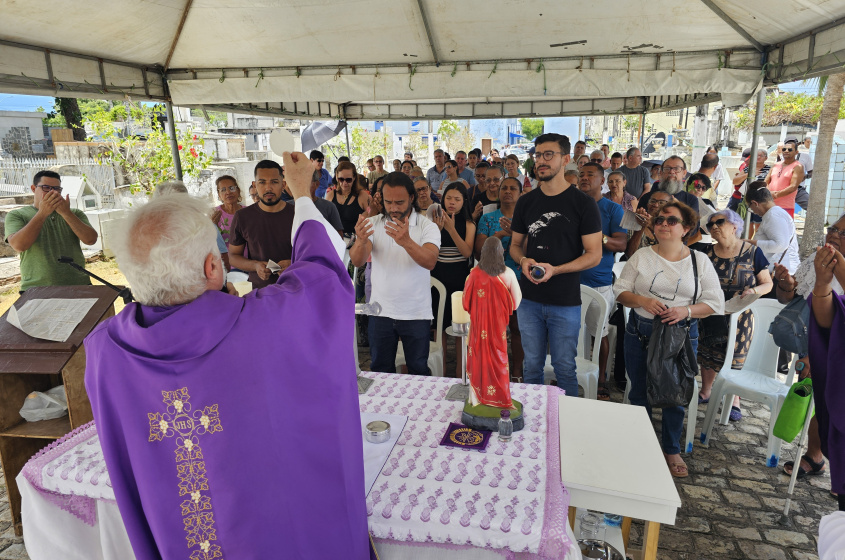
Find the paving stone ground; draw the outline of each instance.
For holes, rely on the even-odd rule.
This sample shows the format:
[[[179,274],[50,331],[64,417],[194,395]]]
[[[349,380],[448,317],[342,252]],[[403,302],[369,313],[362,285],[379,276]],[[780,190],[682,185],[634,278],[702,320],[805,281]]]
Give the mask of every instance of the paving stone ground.
[[[744,417],[741,422],[715,427],[709,448],[705,448],[696,440],[692,454],[684,455],[691,476],[675,480],[682,503],[675,526],[661,526],[658,559],[665,560],[739,559],[745,560],[818,560],[816,553],[819,522],[822,516],[835,510],[838,503],[829,495],[830,481],[828,473],[797,482],[787,523],[780,522],[789,479],[781,470],[783,462],[792,459],[795,453],[794,445],[784,445],[778,469],[765,467],[766,436],[770,414],[765,407],[744,401],[742,407]],[[14,536],[5,488],[0,476],[0,560],[28,559],[22,539]],[[635,521],[632,526],[631,544],[641,546],[643,525]],[[453,340],[447,340],[447,373],[455,370]],[[359,347],[359,359],[362,369],[367,370],[370,362],[368,347]],[[697,435],[703,422],[706,404],[697,409]],[[611,390],[611,400],[622,402],[622,392]],[[659,431],[659,411],[655,411],[655,427]]]

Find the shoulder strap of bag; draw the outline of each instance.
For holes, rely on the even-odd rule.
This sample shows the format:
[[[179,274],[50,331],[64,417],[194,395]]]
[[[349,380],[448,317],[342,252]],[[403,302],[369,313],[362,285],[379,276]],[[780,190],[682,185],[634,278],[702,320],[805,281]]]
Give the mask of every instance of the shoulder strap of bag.
[[[690,254],[692,261],[693,266],[694,286],[694,295],[692,305],[696,304],[698,293],[698,285],[699,281],[698,278],[697,261],[695,255],[695,251],[692,249],[690,249]]]
[[[778,264],[780,264],[784,258],[790,247],[792,242],[795,237],[795,233],[794,231],[791,237],[786,249],[783,253],[778,261]]]

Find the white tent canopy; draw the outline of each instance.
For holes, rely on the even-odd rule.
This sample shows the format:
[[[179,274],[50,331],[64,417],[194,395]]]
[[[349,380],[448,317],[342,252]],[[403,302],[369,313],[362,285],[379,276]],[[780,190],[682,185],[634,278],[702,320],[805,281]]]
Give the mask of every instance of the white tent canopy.
[[[591,3],[491,0],[371,0],[291,2],[287,0],[108,0],[24,2],[0,0],[0,91],[58,96],[152,99],[170,99],[178,105],[318,118],[384,119],[637,113],[694,105],[721,98],[732,106],[746,101],[764,82],[768,84],[827,74],[845,62],[845,0],[683,0],[597,0]]]

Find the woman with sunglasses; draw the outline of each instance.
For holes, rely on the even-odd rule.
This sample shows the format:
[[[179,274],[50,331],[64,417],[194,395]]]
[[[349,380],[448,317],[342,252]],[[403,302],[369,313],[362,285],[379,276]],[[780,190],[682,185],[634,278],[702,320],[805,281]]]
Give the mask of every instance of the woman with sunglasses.
[[[646,385],[648,348],[647,343],[656,321],[674,325],[688,326],[693,348],[698,346],[698,319],[724,311],[724,296],[720,288],[719,279],[709,259],[703,254],[687,247],[684,242],[685,237],[698,221],[698,215],[687,205],[674,201],[664,204],[653,221],[657,245],[636,252],[626,263],[613,289],[619,303],[632,309],[626,329],[624,344],[625,362],[631,386],[629,396],[631,404],[645,407],[651,417],[651,407],[648,402]],[[684,417],[684,406],[662,408],[661,444],[671,475],[679,478],[688,477],[688,469],[680,455],[680,440]]]
[[[796,159],[798,153],[797,142],[790,140],[784,144],[782,152],[782,160],[775,164],[766,178],[765,182],[774,199],[775,204],[785,210],[790,216],[794,218],[795,199],[799,185],[804,179],[804,166]]]
[[[368,190],[362,187],[355,165],[347,161],[339,163],[335,171],[335,179],[338,186],[332,193],[330,199],[336,206],[340,215],[344,237],[350,237],[354,234],[358,216],[363,213],[370,204],[370,198]]]
[[[649,198],[645,208],[641,207],[636,209],[637,218],[642,227],[640,230],[632,232],[624,255],[629,258],[637,251],[645,247],[650,247],[657,244],[658,241],[654,233],[654,228],[653,219],[657,216],[664,205],[670,202],[674,201],[674,197],[666,191],[654,191]]]
[[[712,185],[710,178],[702,173],[695,173],[688,178],[686,184],[686,191],[699,199],[699,205],[700,223],[702,227],[706,226],[709,216],[715,212],[716,208],[709,198],[704,197],[704,194],[710,190]]]
[[[707,246],[704,253],[711,261],[716,271],[726,301],[737,295],[768,294],[774,286],[768,268],[768,260],[759,248],[741,239],[744,223],[741,217],[732,210],[726,209],[710,214],[705,226],[716,244]],[[702,386],[699,395],[699,404],[707,403],[718,371],[722,368],[726,355],[730,315],[717,316],[713,315],[701,322],[698,356],[698,362],[701,367]],[[736,338],[731,368],[742,369],[751,343],[754,327],[754,319],[751,310],[745,310],[738,317]],[[730,420],[736,422],[742,419],[739,397],[735,397],[731,407]]]
[[[241,191],[235,178],[229,175],[222,175],[215,180],[218,198],[222,203],[213,210],[211,220],[217,227],[221,234],[225,243],[229,244],[229,238],[232,221],[236,212],[243,207],[240,203],[242,199]]]
[[[455,181],[448,184],[442,193],[442,211],[432,219],[441,231],[441,241],[437,263],[430,275],[440,281],[446,289],[446,303],[444,309],[444,329],[452,324],[451,309],[451,297],[454,292],[463,290],[468,275],[471,268],[471,260],[475,237],[476,227],[469,212],[469,203],[463,181]],[[455,377],[462,377],[460,359],[457,359]],[[445,373],[446,352],[444,347],[443,356]],[[433,305],[437,303],[433,297]],[[417,181],[416,186],[422,184]]]

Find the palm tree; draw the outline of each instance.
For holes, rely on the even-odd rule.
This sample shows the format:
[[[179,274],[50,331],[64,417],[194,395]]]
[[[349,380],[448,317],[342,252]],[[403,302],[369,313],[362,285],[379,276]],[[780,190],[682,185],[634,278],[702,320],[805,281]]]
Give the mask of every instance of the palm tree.
[[[819,93],[824,92],[824,100],[820,118],[813,172],[812,184],[801,246],[801,255],[802,259],[806,258],[817,246],[823,239],[823,229],[826,219],[826,213],[825,209],[828,191],[828,182],[830,174],[830,158],[832,150],[834,133],[838,119],[841,101],[845,87],[845,72],[819,78]]]

